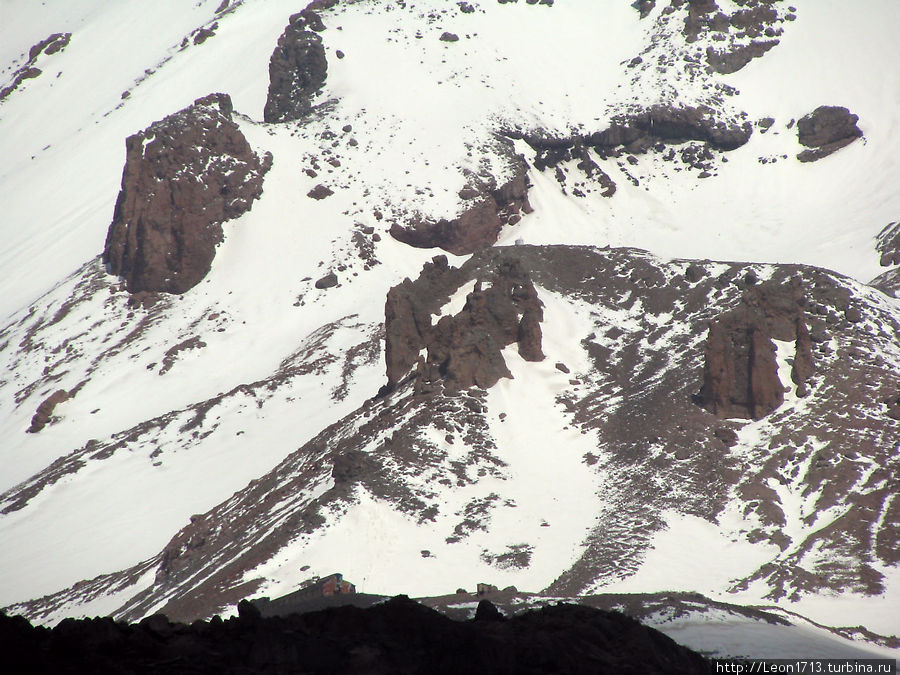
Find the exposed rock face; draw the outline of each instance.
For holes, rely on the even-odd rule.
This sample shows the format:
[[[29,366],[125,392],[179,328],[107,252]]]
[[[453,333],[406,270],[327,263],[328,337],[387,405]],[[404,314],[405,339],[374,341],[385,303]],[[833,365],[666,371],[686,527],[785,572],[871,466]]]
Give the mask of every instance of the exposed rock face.
[[[721,150],[733,150],[745,144],[752,134],[752,125],[748,122],[738,125],[729,123],[716,119],[714,110],[705,106],[691,107],[678,107],[662,105],[655,105],[630,115],[618,118],[613,126],[606,130],[590,137],[590,143],[600,148],[611,149],[621,145],[632,145],[643,138],[649,139],[648,146],[658,141],[669,142],[682,142],[688,140],[704,141]]]
[[[800,143],[810,149],[803,151],[797,155],[798,159],[803,162],[815,161],[829,155],[852,142],[863,135],[857,124],[859,118],[846,108],[837,106],[819,106],[816,110],[800,119],[797,124],[798,136]]]
[[[423,387],[441,381],[446,389],[459,390],[474,386],[490,388],[502,377],[512,377],[500,352],[506,345],[517,343],[520,355],[530,361],[542,361],[541,338],[542,304],[526,270],[516,261],[503,261],[496,267],[487,287],[479,280],[459,313],[453,316],[444,316],[433,326],[432,317],[463,282],[459,270],[448,266],[445,257],[439,256],[424,268],[416,282],[406,280],[389,292],[386,304],[386,355],[388,390],[395,388],[416,363],[415,376]],[[426,352],[425,359],[419,357],[423,348]]]
[[[803,316],[804,297],[800,283],[781,285],[767,283],[747,288],[740,305],[711,323],[705,349],[704,379],[700,395],[705,408],[719,417],[735,417],[759,419],[777,409],[784,402],[784,388],[779,379],[773,339],[796,341],[796,354],[791,376],[800,394],[805,393],[805,382],[813,372],[813,361],[810,338]]]
[[[269,63],[269,89],[264,111],[264,120],[270,123],[297,120],[306,115],[311,109],[311,97],[324,84],[327,73],[327,61],[321,37],[311,30],[307,30],[309,13],[291,16],[291,21],[279,39]]]
[[[127,139],[125,168],[112,222],[108,232],[103,258],[111,273],[124,277],[129,292],[156,291],[183,293],[199,283],[210,269],[216,246],[222,239],[221,223],[243,214],[261,194],[264,175],[273,160],[268,152],[262,160],[256,155],[232,118],[232,103],[226,94],[212,94]]]
[[[498,188],[487,185],[480,185],[464,190],[462,194],[475,203],[452,220],[441,219],[436,222],[418,222],[404,226],[394,222],[389,233],[397,240],[418,248],[440,248],[456,255],[467,255],[482,247],[490,246],[495,243],[503,226],[517,222],[521,213],[528,213],[532,211],[527,196],[527,167],[522,159],[517,159],[514,168],[514,176]]]
[[[61,389],[56,391],[52,394],[39,405],[36,412],[31,421],[31,424],[26,433],[36,433],[42,430],[49,421],[56,405],[69,399],[69,393],[65,390]]]

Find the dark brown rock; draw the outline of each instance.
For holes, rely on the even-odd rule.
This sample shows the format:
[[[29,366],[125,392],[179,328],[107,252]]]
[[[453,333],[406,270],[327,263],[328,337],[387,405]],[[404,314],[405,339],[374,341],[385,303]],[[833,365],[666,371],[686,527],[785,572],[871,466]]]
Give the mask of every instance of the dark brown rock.
[[[329,188],[321,184],[317,184],[314,188],[310,190],[307,194],[308,197],[317,200],[321,200],[327,198],[335,193]]]
[[[685,278],[692,283],[696,283],[703,279],[707,274],[704,268],[696,263],[691,263],[688,267],[685,273]]]
[[[49,421],[56,406],[70,398],[67,390],[59,389],[52,394],[39,405],[28,429],[26,433],[37,433],[43,429]]]
[[[718,50],[709,46],[706,51],[707,61],[714,71],[721,74],[728,74],[733,73],[741,69],[754,59],[762,56],[771,49],[780,43],[778,39],[771,40],[753,41],[746,45],[735,46],[730,49]]]
[[[803,383],[813,370],[811,342],[803,317],[803,290],[797,281],[786,284],[762,283],[748,287],[745,291],[740,305],[711,323],[705,349],[704,377],[700,395],[703,406],[709,411],[721,418],[732,417],[760,419],[780,406],[784,399],[784,388],[778,376],[775,346],[772,340],[795,340],[797,344],[796,377]]]
[[[806,382],[814,371],[814,362],[812,352],[812,342],[805,321],[801,318],[797,318],[796,326],[795,354],[791,372],[791,379],[797,387],[798,394],[802,396],[806,394],[807,389]]]
[[[450,32],[443,32],[439,39],[444,42],[457,42],[459,39],[458,35]]]
[[[540,324],[543,317],[542,304],[528,274],[517,261],[499,262],[486,289],[480,281],[467,297],[463,309],[455,316],[444,316],[432,326],[432,316],[464,281],[459,269],[448,267],[445,257],[440,256],[425,266],[416,282],[407,280],[391,289],[386,302],[385,349],[388,382],[387,391],[395,388],[417,362],[415,377],[422,382],[442,381],[447,389],[457,390],[475,386],[490,388],[501,378],[511,376],[500,351],[506,346],[516,342],[523,359],[535,361],[543,359]],[[426,355],[421,361],[419,355],[424,348]]]
[[[264,110],[264,120],[269,123],[291,121],[304,117],[312,109],[311,98],[324,84],[327,74],[327,60],[321,37],[316,33],[306,29],[308,17],[295,15],[279,39],[276,47],[270,59],[269,70],[269,86],[267,99]]]
[[[761,329],[757,328],[750,331],[750,356],[749,360],[750,392],[749,400],[751,416],[755,419],[760,419],[775,410],[784,402],[784,388],[778,377],[775,344]]]
[[[453,220],[441,219],[436,222],[424,221],[415,222],[404,225],[395,222],[390,229],[390,235],[399,241],[418,248],[440,248],[456,255],[465,255],[495,243],[503,226],[517,220],[521,213],[528,213],[532,210],[527,198],[527,166],[519,159],[516,163],[513,177],[497,189],[487,185],[470,186],[464,194],[474,196],[477,201]]]
[[[837,106],[819,106],[816,110],[800,119],[797,124],[798,136],[800,143],[810,149],[805,150],[798,154],[798,159],[803,162],[815,161],[829,155],[852,142],[863,135],[857,124],[859,118],[846,108]]]
[[[649,145],[659,142],[673,142],[678,143],[689,140],[705,142],[720,150],[732,150],[745,144],[752,134],[752,125],[748,122],[738,124],[725,122],[716,118],[715,110],[705,106],[691,107],[678,107],[666,105],[655,105],[631,115],[616,118],[612,126],[602,132],[590,136],[589,142],[602,150],[622,145],[631,145],[645,136]]]
[[[329,272],[329,273],[317,280],[314,285],[316,289],[325,289],[333,287],[337,285],[338,281],[337,276],[333,272]]]
[[[218,244],[223,239],[221,223],[245,213],[262,193],[263,176],[272,163],[270,153],[261,159],[255,154],[238,127],[232,120],[231,99],[225,94],[212,94],[127,139],[125,168],[112,222],[107,235],[103,258],[110,272],[124,278],[129,292],[156,292],[183,293],[199,283],[209,270]]]

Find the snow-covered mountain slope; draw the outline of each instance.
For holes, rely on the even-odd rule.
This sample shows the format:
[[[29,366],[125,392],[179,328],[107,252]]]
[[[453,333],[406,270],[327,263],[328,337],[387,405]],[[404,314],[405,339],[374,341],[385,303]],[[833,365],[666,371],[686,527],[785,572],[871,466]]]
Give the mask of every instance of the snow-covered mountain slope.
[[[162,608],[176,616],[207,615],[251,593],[278,594],[337,567],[367,591],[438,594],[478,576],[563,595],[608,591],[690,590],[752,604],[776,602],[830,627],[855,622],[880,635],[898,634],[897,483],[900,316],[897,300],[864,284],[883,271],[875,237],[900,213],[896,133],[900,80],[891,52],[900,9],[892,0],[772,2],[517,2],[321,2],[295,25],[320,38],[328,73],[299,120],[264,123],[271,54],[299,4],[285,0],[189,3],[2,3],[1,89],[18,82],[0,102],[1,192],[0,360],[0,603],[47,622],[82,612],[140,616]],[[274,157],[252,209],[227,223],[208,274],[185,294],[136,298],[100,261],[122,179],[125,139],[213,91],[230,95],[234,121],[256,152]],[[420,318],[460,315],[476,276],[491,284],[498,259],[519,260],[540,299],[543,360],[523,358],[509,340],[500,361],[513,377],[483,384],[498,362],[474,373],[475,388],[442,389],[447,370],[428,350],[468,358],[465,330],[414,346],[407,367],[376,397],[396,356],[384,307],[388,290],[418,273],[437,251],[411,247],[449,230],[460,242],[484,222],[497,243],[535,245],[448,257],[456,271],[435,277]],[[816,367],[805,397],[790,380],[795,338],[775,335],[784,402],[759,420],[722,420],[699,406],[707,323],[734,309],[762,281],[785,287],[800,277]],[[800,162],[799,120],[822,105],[848,107],[864,136],[816,162]],[[37,433],[26,433],[39,406],[59,390]],[[65,46],[29,49],[56,33],[71,33]]]

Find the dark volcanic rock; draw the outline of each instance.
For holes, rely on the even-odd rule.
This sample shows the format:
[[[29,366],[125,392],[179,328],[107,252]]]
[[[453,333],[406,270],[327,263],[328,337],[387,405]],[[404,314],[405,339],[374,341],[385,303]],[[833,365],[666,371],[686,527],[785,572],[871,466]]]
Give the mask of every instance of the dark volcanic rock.
[[[11,83],[6,87],[0,90],[0,102],[4,99],[26,80],[37,77],[42,73],[41,69],[33,66],[41,54],[51,55],[64,49],[69,43],[72,33],[54,33],[30,47],[28,61],[14,73]]]
[[[736,72],[748,64],[751,60],[762,56],[768,51],[779,44],[779,40],[752,41],[747,45],[740,45],[728,50],[718,50],[712,47],[707,48],[706,54],[709,65],[716,72],[722,74],[728,74]]]
[[[849,144],[863,135],[857,124],[859,117],[851,113],[847,108],[835,106],[820,106],[816,110],[800,119],[797,124],[798,136],[800,143],[810,149],[802,151],[797,157],[802,162],[814,161],[822,158]]]
[[[543,318],[542,304],[527,271],[516,261],[502,261],[488,280],[491,285],[485,289],[479,280],[456,316],[444,316],[433,326],[430,318],[462,283],[459,269],[447,267],[446,258],[439,257],[427,264],[416,282],[407,280],[391,289],[387,297],[385,331],[388,390],[395,388],[416,363],[415,375],[422,384],[442,381],[448,390],[464,389],[476,385],[483,388],[490,388],[502,377],[512,377],[500,352],[506,346],[516,342],[522,358],[532,361],[543,360],[540,323]],[[427,349],[425,360],[419,360],[421,349]]]
[[[231,99],[225,94],[212,94],[127,139],[125,168],[112,222],[107,235],[103,258],[110,272],[124,278],[129,292],[156,291],[183,293],[196,285],[209,271],[217,245],[222,239],[221,223],[245,213],[261,194],[264,175],[272,163],[270,153],[260,160],[232,119]]]
[[[532,211],[527,196],[527,167],[522,159],[516,158],[514,176],[498,188],[487,185],[480,185],[464,190],[466,197],[474,199],[475,203],[452,220],[441,219],[436,222],[423,221],[402,225],[395,222],[390,229],[391,236],[402,242],[418,248],[440,248],[456,255],[465,255],[495,243],[503,226],[517,221],[522,213],[528,213]]]
[[[638,112],[617,118],[611,127],[590,137],[588,141],[599,149],[608,149],[632,144],[643,138],[647,138],[647,146],[659,142],[680,142],[691,140],[706,142],[721,150],[733,150],[745,144],[752,134],[752,126],[748,121],[740,124],[726,122],[716,119],[714,110],[705,106],[693,107],[677,107],[665,105],[655,105]]]
[[[326,186],[321,184],[317,184],[314,188],[310,190],[307,194],[308,197],[317,200],[321,200],[326,198],[334,194],[332,190]]]
[[[767,282],[747,289],[740,305],[711,323],[705,349],[703,385],[700,394],[704,407],[719,417],[736,417],[760,419],[780,406],[784,399],[784,388],[778,377],[773,340],[796,340],[797,349],[792,378],[798,386],[802,385],[813,371],[813,365],[810,339],[803,316],[803,293],[798,283],[778,285]]]
[[[552,672],[576,674],[619,673],[626,675],[649,673],[692,674],[711,672],[708,660],[660,633],[623,614],[582,606],[561,604],[503,619],[495,608],[481,607],[476,621],[455,621],[402,595],[366,609],[348,606],[280,617],[261,617],[249,601],[239,604],[239,615],[227,620],[197,621],[189,625],[169,622],[164,615],[155,615],[136,624],[117,623],[110,618],[66,619],[54,628],[32,627],[26,619],[0,614],[0,641],[5,647],[3,659],[12,673],[129,673],[133,672],[369,674],[406,673],[504,673],[530,675]]]
[[[338,281],[337,276],[333,272],[329,272],[328,274],[322,277],[315,282],[314,286],[318,289],[325,289],[333,287],[337,285]]]
[[[900,265],[900,222],[892,222],[883,228],[876,238],[876,250],[880,255],[879,261],[881,266],[886,267],[893,265]]]
[[[324,84],[327,73],[327,60],[321,36],[307,29],[307,20],[302,13],[293,17],[280,38],[270,60],[269,69],[269,86],[267,99],[264,110],[264,121],[269,122],[282,122],[300,119],[311,110],[311,96]]]
[[[60,389],[52,394],[39,405],[28,429],[26,433],[36,433],[42,430],[44,426],[48,423],[56,405],[69,399],[69,395],[66,390]]]

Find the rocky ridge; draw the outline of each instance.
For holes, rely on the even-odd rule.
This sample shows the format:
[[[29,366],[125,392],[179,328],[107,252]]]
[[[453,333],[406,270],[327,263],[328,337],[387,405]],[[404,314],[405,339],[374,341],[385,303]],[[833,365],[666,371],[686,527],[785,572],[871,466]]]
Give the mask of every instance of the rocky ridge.
[[[763,583],[769,598],[796,597],[826,589],[872,594],[881,592],[884,566],[895,564],[894,506],[897,421],[888,412],[896,394],[894,370],[900,356],[891,336],[900,333],[900,321],[878,293],[814,268],[711,263],[663,262],[634,250],[521,246],[484,249],[457,270],[439,260],[426,267],[418,281],[399,285],[387,307],[387,368],[395,385],[291,454],[277,468],[182,530],[160,554],[128,570],[86,581],[58,594],[16,606],[15,610],[37,618],[61,606],[131,586],[149,570],[156,570],[154,584],[133,594],[115,614],[136,619],[163,601],[171,617],[193,617],[214,614],[222,602],[234,602],[258,588],[252,571],[287,545],[297,546],[333,526],[364,494],[441,534],[446,542],[429,553],[439,558],[461,548],[503,570],[527,569],[535,552],[528,530],[518,534],[524,548],[486,554],[473,541],[516,502],[495,494],[489,481],[514,481],[516,466],[502,456],[490,389],[453,386],[453,372],[479,374],[489,365],[495,382],[503,367],[490,350],[462,350],[460,371],[441,370],[455,326],[483,316],[482,328],[510,338],[521,335],[514,318],[562,296],[591,321],[566,339],[579,342],[591,367],[555,369],[570,385],[555,401],[568,423],[592,439],[581,461],[601,494],[597,522],[581,546],[579,558],[546,587],[549,593],[578,596],[635,572],[669,511],[716,521],[731,512],[743,514],[728,536],[771,547],[771,560],[733,583],[732,590]],[[788,364],[780,349],[774,360],[786,386],[781,404],[756,422],[712,415],[701,407],[706,325],[718,319],[724,324],[749,312],[759,333],[791,345]],[[482,280],[483,290],[470,292],[468,307],[433,324],[429,319],[462,287]],[[793,513],[786,495],[808,493],[812,510]],[[447,507],[463,487],[471,495],[464,508]],[[3,500],[26,508],[29,497],[12,491]],[[790,381],[792,368],[806,388],[806,397]],[[198,416],[196,431],[202,435],[211,421]],[[540,349],[552,360],[545,333]],[[803,296],[803,329],[797,321]]]
[[[472,621],[455,621],[402,595],[370,608],[342,607],[287,617],[261,617],[250,603],[241,602],[238,617],[175,624],[159,613],[131,625],[104,618],[64,621],[51,630],[32,627],[25,619],[0,614],[0,644],[4,645],[8,665],[34,673],[176,669],[199,673],[388,673],[415,672],[544,673],[556,668],[568,673],[698,673],[710,671],[710,663],[697,653],[619,613],[561,604],[507,618],[485,599]]]

